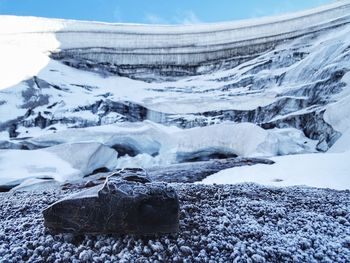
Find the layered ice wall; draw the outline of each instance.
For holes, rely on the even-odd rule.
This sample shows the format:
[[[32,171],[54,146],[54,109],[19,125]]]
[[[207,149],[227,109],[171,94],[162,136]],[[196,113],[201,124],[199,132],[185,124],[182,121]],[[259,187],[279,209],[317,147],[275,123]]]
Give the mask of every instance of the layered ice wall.
[[[348,23],[350,18],[350,3],[339,2],[332,5],[304,12],[273,18],[232,23],[180,26],[115,25],[95,24],[93,31],[87,23],[68,24],[65,30],[57,32],[57,37],[62,44],[60,56],[87,59],[98,62],[110,63],[115,65],[144,66],[198,66],[228,59],[241,61],[273,48],[282,41]]]
[[[154,68],[158,66],[170,67],[179,74],[192,74],[202,70],[199,66],[207,65],[220,64],[227,60],[236,65],[265,51],[273,49],[278,43],[291,39],[349,23],[350,19],[350,1],[340,1],[330,5],[303,12],[269,18],[212,24],[175,26],[147,25],[133,25],[98,23],[63,20],[51,20],[31,18],[1,17],[2,21],[8,25],[10,29],[6,28],[0,31],[9,34],[25,34],[29,38],[37,38],[39,44],[47,41],[47,35],[54,34],[60,44],[58,48],[49,51],[55,52],[53,57],[61,60],[78,59],[120,67],[114,70],[120,73],[130,68],[149,67]]]

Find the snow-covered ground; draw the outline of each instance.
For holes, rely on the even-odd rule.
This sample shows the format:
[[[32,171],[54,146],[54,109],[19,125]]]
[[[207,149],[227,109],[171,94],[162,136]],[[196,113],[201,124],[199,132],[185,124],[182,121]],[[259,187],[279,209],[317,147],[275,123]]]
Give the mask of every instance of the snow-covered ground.
[[[288,186],[301,185],[322,188],[329,188],[341,190],[350,189],[350,151],[343,153],[313,154],[305,154],[270,158],[276,163],[272,165],[264,165],[260,164],[253,166],[248,166],[238,167],[221,171],[204,179],[201,183],[210,184],[214,183],[221,184],[235,184],[245,182],[253,182],[265,185],[276,186]]]
[[[66,196],[67,192],[48,191],[44,193],[0,193],[0,258],[4,261],[53,262],[57,260],[63,261],[98,262],[183,262],[296,262],[348,262],[350,257],[350,238],[349,218],[350,201],[348,192],[322,189],[293,187],[284,189],[250,184],[216,186],[210,185],[174,184],[181,202],[180,230],[178,234],[143,238],[132,236],[86,236],[81,238],[66,234],[53,235],[46,232],[41,213],[48,205]]]

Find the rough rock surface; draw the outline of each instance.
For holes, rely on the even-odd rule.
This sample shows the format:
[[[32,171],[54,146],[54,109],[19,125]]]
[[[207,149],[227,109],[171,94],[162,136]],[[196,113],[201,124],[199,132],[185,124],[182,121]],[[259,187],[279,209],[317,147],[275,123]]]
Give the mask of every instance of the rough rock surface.
[[[173,262],[350,262],[350,192],[310,188],[269,188],[251,184],[215,186],[184,184],[173,184],[179,195],[181,212],[180,217],[180,232],[176,235],[142,238],[130,236],[110,236],[106,235],[77,237],[67,234],[51,235],[45,231],[41,211],[50,204],[72,192],[48,192],[43,195],[34,193],[0,193],[0,262],[19,262],[27,260],[31,262]]]
[[[51,231],[55,233],[63,232],[63,233],[86,234],[110,234],[114,233],[123,234],[142,234],[173,233],[177,232],[179,227],[179,203],[177,194],[173,188],[163,183],[153,183],[145,176],[145,172],[141,169],[133,169],[137,172],[142,174],[117,172],[109,176],[103,185],[94,187],[80,193],[71,195],[66,198],[55,203],[44,210],[45,226]]]

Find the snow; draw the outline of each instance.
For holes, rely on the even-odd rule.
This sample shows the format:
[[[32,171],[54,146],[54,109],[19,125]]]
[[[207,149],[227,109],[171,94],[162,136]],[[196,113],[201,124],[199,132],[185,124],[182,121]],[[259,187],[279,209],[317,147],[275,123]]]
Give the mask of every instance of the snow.
[[[122,123],[93,127],[74,129],[70,129],[40,136],[29,140],[29,142],[39,146],[50,146],[63,143],[92,142],[98,142],[110,147],[119,144],[131,146],[136,150],[140,152],[152,154],[159,152],[160,144],[164,139],[167,134],[171,134],[174,130],[178,130],[178,128],[172,127],[167,127],[162,125],[158,125],[148,121],[141,123]]]
[[[23,32],[32,27],[34,21],[38,21],[38,19],[32,19],[25,21],[24,19],[5,16],[0,16],[0,22],[3,26],[0,29],[0,72],[2,72],[0,80],[0,90],[10,87],[19,83],[24,80],[36,75],[44,68],[47,66],[50,60],[48,56],[48,51],[57,49],[60,45],[54,34],[49,34],[42,38],[39,39],[33,38]]]
[[[292,155],[270,158],[276,163],[272,165],[259,165],[238,167],[221,171],[204,179],[201,183],[208,184],[236,184],[244,182],[252,182],[264,185],[273,186],[290,186],[301,185],[322,188],[328,188],[342,190],[350,189],[350,151],[342,153],[329,153]]]
[[[62,144],[45,149],[45,151],[52,153],[58,156],[63,160],[70,164],[73,168],[79,170],[83,175],[87,175],[91,173],[96,169],[104,167],[111,169],[115,167],[117,156],[117,152],[99,143],[93,142],[89,143],[82,143],[66,144]]]
[[[11,189],[11,192],[24,192],[43,191],[58,190],[60,189],[60,185],[57,181],[53,180],[43,179],[32,178],[28,179],[24,179],[22,183],[19,185]]]
[[[252,123],[239,123],[227,122],[204,127],[199,127],[183,130],[173,126],[166,126],[148,121],[136,123],[122,123],[92,127],[66,130],[44,135],[29,140],[27,141],[39,146],[48,146],[61,143],[65,143],[97,141],[111,147],[117,144],[129,144],[141,152],[151,154],[156,150],[167,155],[178,152],[191,152],[213,147],[214,148],[225,148],[234,151],[237,155],[249,157],[258,156],[272,156],[280,154],[291,154],[314,151],[316,142],[306,138],[303,133],[295,129],[276,129],[267,131]]]
[[[59,182],[64,182],[78,179],[93,172],[96,169],[104,167],[111,169],[115,168],[117,157],[117,153],[113,150],[99,143],[76,143],[74,144],[62,144],[44,149],[28,151],[20,150],[0,150],[0,184],[6,184],[12,181],[34,178],[38,179],[43,178],[51,178]]]

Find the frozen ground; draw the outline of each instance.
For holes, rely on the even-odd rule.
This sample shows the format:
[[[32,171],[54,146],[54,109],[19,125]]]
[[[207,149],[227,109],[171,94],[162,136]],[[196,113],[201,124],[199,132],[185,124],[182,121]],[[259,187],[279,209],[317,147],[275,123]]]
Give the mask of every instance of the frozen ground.
[[[350,262],[350,192],[301,187],[283,188],[264,187],[253,184],[244,184],[232,186],[180,184],[175,184],[181,201],[181,212],[180,231],[178,235],[158,237],[106,236],[73,237],[68,235],[51,235],[44,230],[41,212],[45,207],[68,193],[48,192],[43,194],[29,193],[0,193],[0,262],[19,262],[27,260],[33,262],[158,262],[166,261],[173,262]]]

